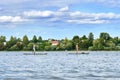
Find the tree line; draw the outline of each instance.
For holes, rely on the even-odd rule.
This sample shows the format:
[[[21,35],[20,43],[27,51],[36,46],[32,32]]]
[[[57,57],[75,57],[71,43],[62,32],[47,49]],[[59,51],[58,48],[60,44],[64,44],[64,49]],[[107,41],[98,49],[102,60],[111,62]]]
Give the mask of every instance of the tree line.
[[[17,38],[13,36],[10,37],[10,40],[6,41],[6,37],[4,36],[0,36],[0,51],[31,51],[33,50],[33,46],[35,43],[36,47],[36,50],[39,51],[55,51],[70,50],[75,50],[75,45],[78,44],[79,46],[79,50],[90,50],[94,51],[99,50],[120,50],[120,38],[116,37],[112,37],[108,34],[110,33],[108,33],[104,32],[100,33],[99,38],[95,39],[94,40],[94,36],[93,33],[89,33],[89,35],[88,36],[84,35],[80,37],[81,36],[76,35],[71,39],[67,39],[67,38],[59,40],[52,39],[44,40],[43,40],[41,36],[37,37],[35,34],[31,40],[30,41],[27,35],[24,35],[22,39],[21,38]],[[52,45],[52,41],[57,41],[60,43],[56,45]]]

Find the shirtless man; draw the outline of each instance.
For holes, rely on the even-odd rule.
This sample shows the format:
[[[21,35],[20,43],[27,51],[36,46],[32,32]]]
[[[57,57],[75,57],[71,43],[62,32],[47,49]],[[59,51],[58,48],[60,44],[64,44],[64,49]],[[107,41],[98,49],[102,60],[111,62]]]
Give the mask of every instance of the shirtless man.
[[[79,49],[78,44],[78,42],[76,45],[76,53],[78,53],[78,47]]]

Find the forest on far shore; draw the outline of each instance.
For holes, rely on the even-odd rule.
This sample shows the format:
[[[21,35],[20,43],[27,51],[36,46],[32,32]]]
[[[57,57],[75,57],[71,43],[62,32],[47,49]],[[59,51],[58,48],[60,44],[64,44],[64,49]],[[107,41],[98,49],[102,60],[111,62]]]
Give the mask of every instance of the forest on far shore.
[[[75,46],[78,42],[79,48],[79,50],[88,50],[92,51],[103,50],[109,51],[114,50],[120,50],[120,38],[118,37],[112,37],[108,34],[110,33],[102,32],[101,32],[99,36],[99,38],[95,39],[94,40],[94,35],[95,34],[91,33],[90,32],[88,36],[84,35],[80,37],[80,36],[77,35],[73,36],[73,38],[71,40],[66,38],[65,39],[57,40],[53,39],[43,40],[41,36],[37,37],[35,34],[31,40],[30,41],[27,35],[24,35],[22,39],[20,38],[16,38],[18,37],[11,36],[10,40],[6,41],[6,36],[0,36],[0,51],[31,51],[33,50],[33,46],[35,43],[36,47],[36,50],[39,51],[60,51],[69,50],[67,51],[75,50]],[[56,41],[59,43],[54,45],[53,45],[52,41]]]

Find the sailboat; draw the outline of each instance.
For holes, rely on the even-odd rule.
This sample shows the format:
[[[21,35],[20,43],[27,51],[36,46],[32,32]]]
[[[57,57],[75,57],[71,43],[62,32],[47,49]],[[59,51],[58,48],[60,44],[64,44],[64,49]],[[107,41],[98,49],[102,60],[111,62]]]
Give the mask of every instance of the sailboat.
[[[36,52],[35,45],[33,45],[33,52],[31,53],[24,53],[24,55],[47,55],[47,53],[45,52]]]

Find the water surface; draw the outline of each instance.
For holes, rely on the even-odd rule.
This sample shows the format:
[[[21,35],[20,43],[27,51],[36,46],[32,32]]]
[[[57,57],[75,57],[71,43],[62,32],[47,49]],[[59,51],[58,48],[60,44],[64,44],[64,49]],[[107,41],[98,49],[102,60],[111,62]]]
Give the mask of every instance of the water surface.
[[[120,80],[120,63],[119,65],[120,59],[120,52],[103,52],[105,51],[99,52],[97,52],[93,51],[95,52],[90,52],[90,54],[86,55],[87,54],[75,55],[70,55],[66,52],[48,52],[48,55],[23,55],[23,52],[0,52],[0,80]]]

